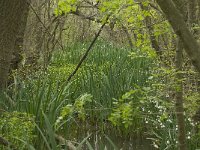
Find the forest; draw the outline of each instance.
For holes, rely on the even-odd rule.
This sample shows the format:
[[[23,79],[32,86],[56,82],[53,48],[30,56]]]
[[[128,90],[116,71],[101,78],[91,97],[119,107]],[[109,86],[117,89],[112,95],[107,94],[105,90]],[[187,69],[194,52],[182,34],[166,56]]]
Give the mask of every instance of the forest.
[[[200,150],[200,0],[0,0],[0,150]]]

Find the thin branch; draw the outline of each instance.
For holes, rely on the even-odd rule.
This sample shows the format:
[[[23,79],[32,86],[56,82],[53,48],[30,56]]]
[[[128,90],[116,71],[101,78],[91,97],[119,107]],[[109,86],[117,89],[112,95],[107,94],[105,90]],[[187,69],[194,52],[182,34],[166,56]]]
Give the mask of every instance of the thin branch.
[[[72,12],[70,13],[78,16],[84,19],[85,19],[97,22],[97,23],[101,23],[101,20],[95,18],[94,16],[96,16],[96,14],[91,16],[86,16],[79,11],[78,10],[74,12]]]
[[[67,79],[67,81],[68,83],[71,79],[76,73],[84,61],[87,57],[92,48],[96,41],[103,29],[107,22],[109,17],[108,16],[105,22],[106,23],[103,23],[97,34],[95,36],[93,40],[85,53],[82,57],[75,69],[69,76]]]
[[[42,25],[45,30],[49,36],[50,38],[52,35],[49,30],[47,26],[46,28],[46,26],[40,17],[37,13],[33,6],[32,5],[30,1],[28,3],[28,0],[26,1],[27,3],[30,7],[33,12],[36,16],[38,20]],[[52,21],[50,25],[49,26],[53,23],[59,18],[57,17],[55,17]],[[62,48],[62,45],[58,40],[56,41],[61,48]]]
[[[86,16],[79,11],[75,11],[77,12],[72,12],[70,13],[78,16],[84,19],[85,19],[96,22],[97,23],[101,23],[101,20],[94,17],[96,15],[90,16]],[[149,27],[151,27],[158,24],[162,23],[166,21],[166,19],[163,19],[154,23],[148,24],[148,25],[136,28],[137,27],[133,28],[131,27],[130,29],[131,31],[136,30],[143,29]],[[67,30],[65,29],[64,29],[62,30]],[[127,29],[129,29],[128,27]]]

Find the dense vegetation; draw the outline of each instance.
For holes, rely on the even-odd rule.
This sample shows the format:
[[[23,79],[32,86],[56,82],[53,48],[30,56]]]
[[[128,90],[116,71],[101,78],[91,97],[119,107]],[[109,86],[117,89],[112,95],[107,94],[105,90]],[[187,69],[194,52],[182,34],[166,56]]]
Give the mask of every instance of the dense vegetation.
[[[0,15],[0,19],[5,18],[0,29],[0,38],[4,42],[0,42],[0,149],[38,150],[85,149],[93,150],[128,149],[149,150],[153,149],[170,150],[194,150],[200,148],[200,105],[199,57],[199,46],[197,42],[199,35],[199,21],[200,3],[195,0],[172,0],[166,1],[140,0],[136,1],[128,0],[96,0],[63,0],[53,1],[37,0],[24,2],[24,0],[3,0],[0,4],[0,11],[8,16]],[[167,10],[174,11],[174,17],[170,14]],[[177,27],[181,22],[184,27]],[[11,16],[18,18],[13,20]]]

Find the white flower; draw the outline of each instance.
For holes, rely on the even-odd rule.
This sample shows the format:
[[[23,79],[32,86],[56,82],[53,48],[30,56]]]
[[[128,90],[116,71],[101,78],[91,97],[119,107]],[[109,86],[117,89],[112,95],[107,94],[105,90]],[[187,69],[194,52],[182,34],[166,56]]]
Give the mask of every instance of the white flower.
[[[58,120],[62,120],[63,118],[61,115],[58,119]]]
[[[171,123],[172,123],[172,120],[170,119],[166,120]]]
[[[153,143],[153,146],[158,149],[159,148],[157,144],[155,143]]]

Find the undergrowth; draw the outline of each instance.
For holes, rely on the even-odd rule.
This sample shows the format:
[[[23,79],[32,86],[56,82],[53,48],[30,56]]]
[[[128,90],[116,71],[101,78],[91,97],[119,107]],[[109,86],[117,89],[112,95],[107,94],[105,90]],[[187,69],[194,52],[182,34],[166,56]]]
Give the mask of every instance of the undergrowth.
[[[3,109],[11,113],[14,111],[22,112],[34,116],[34,126],[29,129],[34,128],[34,133],[29,137],[34,137],[30,142],[19,135],[17,138],[30,149],[53,149],[53,150],[72,147],[79,149],[94,149],[97,147],[101,149],[114,149],[121,148],[125,149],[132,148],[136,148],[140,145],[140,149],[145,148],[145,143],[141,144],[140,141],[145,141],[147,148],[152,149],[158,147],[162,149],[176,149],[176,145],[177,139],[176,134],[177,130],[174,112],[171,101],[170,103],[167,97],[163,96],[161,87],[166,83],[158,81],[158,77],[154,76],[154,69],[158,67],[155,56],[141,51],[137,49],[130,49],[123,47],[119,47],[104,41],[98,41],[86,60],[72,80],[68,83],[63,84],[74,69],[88,46],[88,43],[77,43],[62,50],[54,52],[51,63],[45,72],[39,71],[24,80],[20,80],[20,75],[16,75],[14,83],[4,95],[3,93],[2,102]],[[200,137],[195,134],[191,136],[193,131],[189,131],[195,126],[191,120],[187,120],[188,142],[191,148],[199,147],[197,139]],[[133,138],[137,142],[133,145]],[[1,119],[0,124],[3,124]]]

